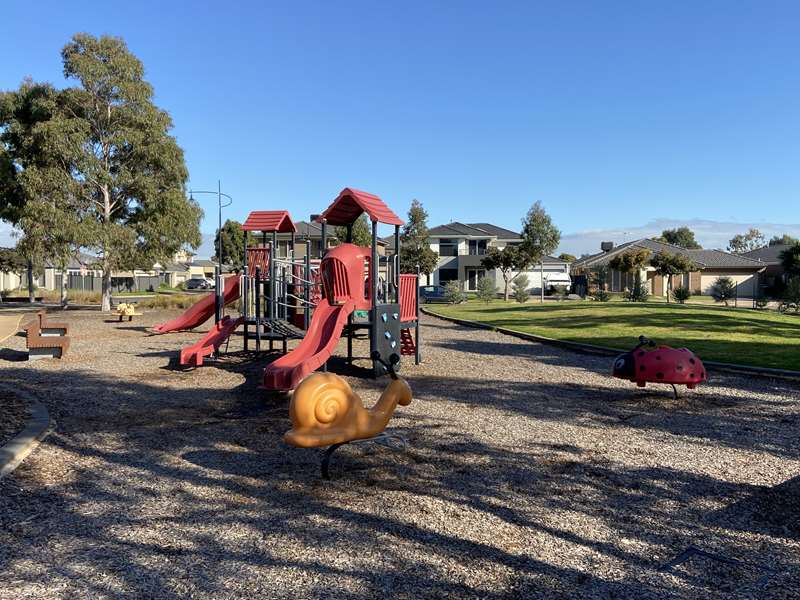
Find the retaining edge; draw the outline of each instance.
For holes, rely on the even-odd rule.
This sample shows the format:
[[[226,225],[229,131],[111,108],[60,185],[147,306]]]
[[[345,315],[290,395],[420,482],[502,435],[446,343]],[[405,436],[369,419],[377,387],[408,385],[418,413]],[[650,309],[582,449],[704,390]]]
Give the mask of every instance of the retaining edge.
[[[51,422],[49,413],[44,405],[28,393],[17,389],[12,389],[11,392],[27,400],[30,404],[31,416],[25,428],[7,443],[0,448],[0,479],[13,472],[23,461],[28,455],[34,451],[41,441],[49,435]]]
[[[506,328],[493,326],[485,323],[441,315],[421,305],[420,310],[427,315],[468,327],[494,331],[529,341],[560,347],[581,353],[606,356],[616,356],[626,351],[608,347],[556,339],[534,334],[521,332]],[[716,370],[743,375],[752,375],[796,381],[800,381],[800,371],[743,365],[707,360],[703,359],[703,365],[713,366]]]

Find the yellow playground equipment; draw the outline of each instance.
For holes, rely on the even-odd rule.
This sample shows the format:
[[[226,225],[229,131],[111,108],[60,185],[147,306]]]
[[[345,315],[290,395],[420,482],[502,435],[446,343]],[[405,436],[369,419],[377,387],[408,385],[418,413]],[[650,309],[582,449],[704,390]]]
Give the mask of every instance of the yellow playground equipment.
[[[328,468],[331,455],[336,449],[345,444],[358,441],[375,441],[391,447],[389,441],[398,441],[402,447],[406,446],[405,440],[398,435],[388,434],[384,431],[398,404],[405,406],[412,401],[412,392],[407,382],[396,374],[395,367],[399,361],[399,356],[393,353],[388,363],[383,361],[378,352],[373,352],[371,358],[382,363],[390,374],[391,380],[374,406],[370,409],[365,408],[361,399],[344,379],[332,373],[316,372],[306,377],[295,389],[289,408],[292,429],[285,434],[284,439],[288,444],[298,447],[307,448],[328,446],[322,461],[322,476],[329,480]]]
[[[119,317],[119,321],[122,322],[124,317],[127,317],[131,322],[134,316],[142,316],[143,313],[136,312],[136,304],[132,303],[119,303],[116,308],[117,316]]]

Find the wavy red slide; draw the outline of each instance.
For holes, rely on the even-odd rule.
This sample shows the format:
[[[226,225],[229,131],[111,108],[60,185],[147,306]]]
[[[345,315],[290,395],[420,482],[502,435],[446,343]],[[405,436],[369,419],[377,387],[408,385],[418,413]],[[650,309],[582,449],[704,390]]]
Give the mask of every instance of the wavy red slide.
[[[288,391],[294,389],[304,377],[317,369],[327,361],[337,344],[348,317],[355,307],[355,302],[349,301],[342,305],[331,305],[323,300],[315,308],[309,328],[305,336],[294,350],[265,367],[262,388],[267,390]]]
[[[178,317],[154,327],[153,331],[157,333],[166,333],[174,331],[194,329],[206,321],[214,315],[215,307],[215,293],[209,293]],[[240,279],[239,275],[231,275],[224,280],[224,300],[226,305],[239,298],[239,293]]]
[[[245,320],[241,317],[236,319],[226,316],[209,331],[205,334],[201,340],[196,343],[181,350],[180,355],[180,365],[202,366],[204,357],[208,356],[219,349],[219,347]]]

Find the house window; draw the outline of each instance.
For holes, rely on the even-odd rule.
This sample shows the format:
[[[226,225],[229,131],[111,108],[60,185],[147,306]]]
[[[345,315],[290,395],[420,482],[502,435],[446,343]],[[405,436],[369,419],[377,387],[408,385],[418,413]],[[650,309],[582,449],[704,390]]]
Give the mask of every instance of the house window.
[[[487,240],[469,240],[469,255],[485,255],[487,250]]]
[[[458,256],[458,244],[456,240],[448,239],[439,239],[439,256]]]
[[[439,284],[443,285],[449,281],[458,281],[458,269],[439,269]]]
[[[477,284],[478,280],[486,276],[486,271],[483,269],[466,269],[467,283],[467,287],[468,291],[477,291]]]

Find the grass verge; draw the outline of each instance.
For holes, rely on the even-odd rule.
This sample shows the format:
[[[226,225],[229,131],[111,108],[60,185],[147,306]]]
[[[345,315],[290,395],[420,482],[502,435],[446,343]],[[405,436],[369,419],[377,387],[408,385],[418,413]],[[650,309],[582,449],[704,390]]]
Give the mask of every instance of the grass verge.
[[[704,359],[752,366],[796,370],[800,371],[800,317],[768,311],[726,309],[697,305],[573,302],[536,304],[528,303],[520,305],[496,301],[488,303],[471,301],[458,305],[426,306],[432,312],[451,317],[470,320],[560,340],[591,344],[624,350],[631,348],[641,334],[662,344],[679,347],[688,347]]]

